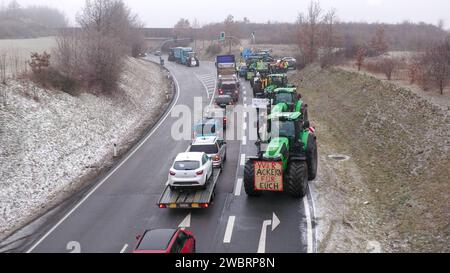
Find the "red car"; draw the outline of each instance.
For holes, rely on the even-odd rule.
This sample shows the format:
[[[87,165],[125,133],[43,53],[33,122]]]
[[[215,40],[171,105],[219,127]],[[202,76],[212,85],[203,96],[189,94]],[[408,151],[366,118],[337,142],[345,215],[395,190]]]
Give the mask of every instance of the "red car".
[[[195,253],[196,249],[196,241],[194,236],[191,232],[181,228],[179,229],[168,229],[148,230],[143,233],[143,235],[136,236],[137,242],[135,249],[132,253],[154,253],[152,254],[161,253],[183,253],[181,254]]]

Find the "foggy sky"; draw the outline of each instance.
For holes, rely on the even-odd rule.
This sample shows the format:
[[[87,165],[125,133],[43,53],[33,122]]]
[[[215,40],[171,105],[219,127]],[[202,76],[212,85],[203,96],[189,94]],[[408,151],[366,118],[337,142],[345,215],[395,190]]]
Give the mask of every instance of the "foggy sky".
[[[123,0],[140,17],[147,27],[171,27],[181,18],[187,18],[192,22],[195,18],[202,24],[222,21],[231,13],[236,19],[241,20],[246,17],[252,22],[265,22],[269,21],[288,22],[295,22],[299,12],[304,12],[310,0],[220,0],[161,0],[157,1],[151,0]],[[437,24],[439,19],[443,19],[447,28],[450,28],[450,1],[446,0],[319,0],[323,9],[336,8],[340,21],[356,21],[396,23],[408,20],[415,22],[423,22]],[[75,15],[84,5],[85,0],[17,0],[22,6],[33,5],[46,5],[57,8],[65,13],[72,25],[75,21]],[[9,2],[9,0],[0,0],[0,4]]]

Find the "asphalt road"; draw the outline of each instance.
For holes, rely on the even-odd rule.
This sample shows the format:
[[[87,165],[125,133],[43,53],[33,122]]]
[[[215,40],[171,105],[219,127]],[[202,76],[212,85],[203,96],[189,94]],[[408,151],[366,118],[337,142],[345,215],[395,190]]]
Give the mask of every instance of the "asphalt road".
[[[187,219],[197,239],[197,251],[201,253],[255,253],[259,251],[269,253],[297,253],[314,252],[315,245],[313,225],[311,221],[313,209],[310,197],[303,200],[295,199],[286,194],[267,193],[258,198],[248,198],[240,181],[243,176],[242,156],[256,155],[256,148],[252,142],[243,140],[228,141],[227,162],[224,170],[219,179],[214,203],[209,209],[195,210],[178,210],[160,209],[155,205],[165,186],[168,171],[173,160],[177,154],[187,149],[190,141],[174,141],[171,136],[172,125],[178,118],[169,116],[162,120],[133,153],[78,199],[73,202],[64,213],[52,219],[27,243],[23,251],[45,253],[79,251],[85,253],[108,253],[129,252],[133,250],[135,243],[135,236],[146,229],[165,228],[174,228]],[[189,68],[173,63],[166,63],[166,67],[171,71],[178,83],[179,89],[175,103],[193,109],[194,97],[203,97],[203,105],[208,105],[215,91],[215,68],[213,62],[202,62],[200,68]],[[242,79],[242,94],[240,103],[250,104],[252,96],[250,85]],[[249,127],[248,116],[245,122],[237,122],[233,126]]]

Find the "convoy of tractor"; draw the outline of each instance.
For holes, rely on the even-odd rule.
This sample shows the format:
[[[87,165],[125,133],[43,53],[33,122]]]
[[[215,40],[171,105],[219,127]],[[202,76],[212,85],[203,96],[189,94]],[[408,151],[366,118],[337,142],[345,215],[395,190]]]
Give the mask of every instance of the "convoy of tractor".
[[[316,178],[318,161],[317,138],[308,118],[308,109],[296,87],[288,82],[287,72],[295,62],[293,58],[277,60],[270,55],[270,50],[261,50],[256,52],[246,49],[241,56],[241,61],[237,63],[235,55],[221,55],[216,57],[217,79],[217,94],[213,108],[206,111],[204,117],[194,125],[193,140],[187,151],[177,156],[170,170],[166,187],[158,203],[159,208],[207,208],[212,204],[215,194],[215,188],[220,174],[224,169],[227,147],[224,132],[227,126],[226,110],[239,102],[241,86],[240,76],[251,82],[254,100],[263,101],[263,105],[257,106],[257,133],[258,139],[256,143],[257,155],[247,158],[244,171],[244,188],[248,196],[259,196],[266,192],[286,192],[296,198],[302,198],[307,194],[308,182]],[[189,66],[199,66],[199,62],[191,48],[178,47],[170,49],[169,60]]]

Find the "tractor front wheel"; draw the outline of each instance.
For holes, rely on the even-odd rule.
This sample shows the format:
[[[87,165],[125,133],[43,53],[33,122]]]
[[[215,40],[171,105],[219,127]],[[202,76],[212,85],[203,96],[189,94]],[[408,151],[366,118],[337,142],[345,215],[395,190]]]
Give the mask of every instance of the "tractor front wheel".
[[[254,183],[255,175],[254,164],[255,163],[250,160],[246,162],[244,174],[244,187],[247,195],[256,197],[261,195],[261,192],[255,190],[255,181]]]
[[[295,198],[303,198],[307,194],[308,182],[308,174],[307,163],[303,161],[297,161],[295,162],[291,162],[288,169],[286,178],[286,189],[289,194]]]
[[[310,134],[308,140],[307,154],[308,174],[308,179],[311,181],[315,179],[317,175],[318,163],[318,156],[317,141],[315,136]]]

